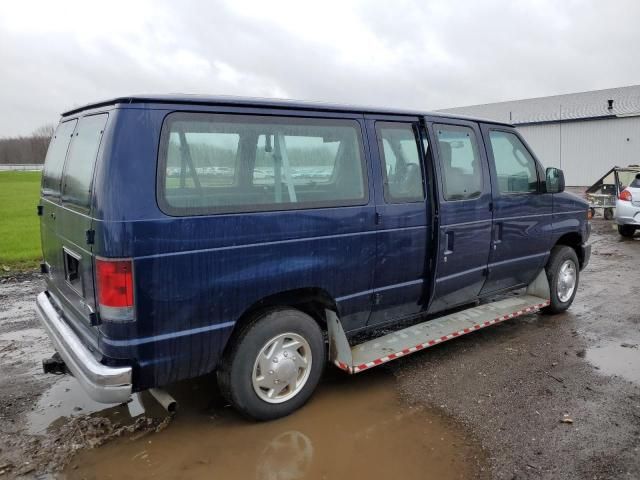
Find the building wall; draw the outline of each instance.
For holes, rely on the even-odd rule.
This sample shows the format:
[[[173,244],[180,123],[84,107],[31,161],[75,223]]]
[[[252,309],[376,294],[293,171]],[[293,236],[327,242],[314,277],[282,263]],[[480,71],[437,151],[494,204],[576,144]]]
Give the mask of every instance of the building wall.
[[[631,164],[640,164],[640,116],[534,125],[517,127],[545,167],[554,166],[564,169],[567,186],[589,186],[597,180],[613,166],[625,166]]]

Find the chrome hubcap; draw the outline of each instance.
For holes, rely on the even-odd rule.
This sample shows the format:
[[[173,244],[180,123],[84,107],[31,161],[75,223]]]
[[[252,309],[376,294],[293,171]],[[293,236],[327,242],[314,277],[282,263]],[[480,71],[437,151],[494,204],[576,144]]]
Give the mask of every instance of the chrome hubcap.
[[[557,283],[557,295],[559,300],[564,303],[568,301],[572,296],[576,286],[577,274],[576,266],[572,260],[566,260],[560,267]]]
[[[309,344],[302,336],[294,333],[285,333],[277,336],[268,341],[260,351],[254,363],[252,378],[252,385],[258,397],[269,403],[282,403],[294,397],[305,385],[311,371],[312,356]]]

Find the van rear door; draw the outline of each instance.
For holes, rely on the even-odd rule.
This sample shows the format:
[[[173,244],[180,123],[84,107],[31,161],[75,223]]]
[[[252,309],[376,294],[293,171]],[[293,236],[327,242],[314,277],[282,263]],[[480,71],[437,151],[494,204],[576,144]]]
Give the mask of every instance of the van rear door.
[[[94,343],[98,332],[89,327],[94,319],[95,305],[92,247],[92,220],[91,213],[93,174],[108,114],[97,114],[61,122],[57,129],[48,151],[43,172],[41,203],[42,207],[41,226],[41,238],[44,262],[48,271],[47,289],[71,326],[90,343]]]

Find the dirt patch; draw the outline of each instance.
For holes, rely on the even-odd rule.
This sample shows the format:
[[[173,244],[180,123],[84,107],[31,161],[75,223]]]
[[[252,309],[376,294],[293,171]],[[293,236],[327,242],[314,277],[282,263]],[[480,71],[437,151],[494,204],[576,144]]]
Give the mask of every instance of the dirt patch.
[[[637,382],[640,360],[638,349],[620,346],[639,344],[636,320],[638,306],[637,287],[640,283],[640,272],[635,261],[640,255],[640,241],[621,241],[608,222],[594,221],[593,241],[595,252],[590,265],[582,275],[580,288],[574,304],[568,312],[558,316],[529,315],[445,344],[419,356],[390,365],[399,381],[399,389],[406,400],[419,405],[439,406],[478,436],[489,455],[494,478],[595,479],[640,478],[640,389]],[[569,417],[573,422],[562,422]]]

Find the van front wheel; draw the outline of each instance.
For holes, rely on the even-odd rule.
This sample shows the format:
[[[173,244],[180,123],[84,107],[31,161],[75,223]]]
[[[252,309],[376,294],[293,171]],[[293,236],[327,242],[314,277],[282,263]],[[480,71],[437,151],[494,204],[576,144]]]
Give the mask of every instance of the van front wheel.
[[[548,262],[545,268],[550,290],[550,305],[542,310],[546,313],[559,313],[567,310],[574,300],[577,290],[579,279],[579,264],[576,252],[570,247],[560,245],[553,248]]]
[[[269,420],[288,415],[302,406],[309,398],[317,386],[323,371],[326,359],[325,345],[322,332],[314,319],[301,311],[289,308],[269,311],[259,315],[241,329],[223,360],[223,364],[218,371],[218,382],[222,393],[233,406],[244,415],[256,420]]]

